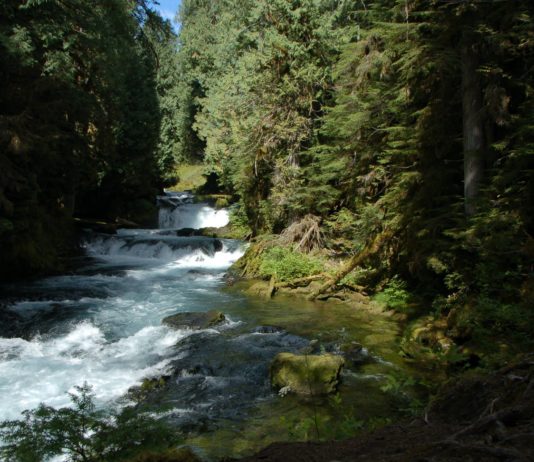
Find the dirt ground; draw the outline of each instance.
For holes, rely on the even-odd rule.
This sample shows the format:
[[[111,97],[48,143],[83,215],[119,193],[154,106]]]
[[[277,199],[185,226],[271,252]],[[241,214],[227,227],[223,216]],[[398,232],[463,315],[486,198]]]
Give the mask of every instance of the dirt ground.
[[[487,462],[500,461],[534,461],[534,354],[530,354],[520,361],[491,374],[483,375],[470,374],[460,380],[450,382],[444,386],[422,417],[387,426],[368,434],[340,442],[312,443],[279,443],[271,445],[252,457],[244,458],[239,462],[341,462],[350,461],[373,462],[431,462],[454,461],[462,462],[481,461]]]

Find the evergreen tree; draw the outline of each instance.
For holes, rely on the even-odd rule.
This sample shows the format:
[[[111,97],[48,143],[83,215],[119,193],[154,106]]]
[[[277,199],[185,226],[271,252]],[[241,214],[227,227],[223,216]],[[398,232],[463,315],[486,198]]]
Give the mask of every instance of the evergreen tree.
[[[57,265],[57,258],[68,241],[72,213],[115,216],[132,214],[131,199],[152,198],[158,182],[154,153],[159,127],[159,111],[155,88],[155,61],[145,39],[143,25],[152,13],[145,2],[72,2],[31,0],[3,2],[0,6],[0,44],[2,59],[0,66],[0,103],[0,162],[2,169],[0,187],[1,241],[0,248],[5,265],[11,275],[49,269]]]
[[[205,98],[201,100],[203,110],[195,125],[206,144],[206,162],[221,176],[224,183],[242,198],[250,221],[256,231],[274,229],[279,229],[300,214],[300,203],[291,201],[291,192],[301,181],[301,153],[313,143],[317,122],[331,82],[329,70],[341,37],[334,26],[339,11],[337,2],[309,1],[259,2],[251,11],[243,29],[234,33],[233,38],[237,48],[244,50],[235,63],[230,62],[230,69],[210,85]]]

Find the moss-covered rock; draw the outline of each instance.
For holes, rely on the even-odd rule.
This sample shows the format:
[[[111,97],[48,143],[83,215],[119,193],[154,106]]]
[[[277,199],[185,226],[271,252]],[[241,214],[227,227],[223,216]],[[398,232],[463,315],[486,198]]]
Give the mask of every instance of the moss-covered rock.
[[[435,358],[437,354],[448,352],[454,343],[446,334],[447,330],[447,322],[445,319],[435,318],[431,316],[426,316],[419,319],[409,326],[400,344],[402,352],[409,357],[416,359]]]
[[[205,312],[182,312],[167,317],[162,320],[162,323],[170,327],[175,328],[205,329],[219,325],[226,320],[225,315],[219,311],[212,310]]]
[[[213,227],[201,228],[197,229],[191,228],[183,228],[176,231],[177,236],[187,237],[200,236],[217,238],[226,239],[241,239],[242,236],[238,234],[231,224],[226,226],[217,228]]]
[[[255,281],[243,290],[246,294],[256,296],[265,296],[267,293],[269,287],[269,283],[268,281],[264,281],[258,280],[259,281]]]
[[[129,398],[138,403],[139,403],[147,399],[151,393],[160,390],[164,388],[170,376],[162,376],[157,378],[144,378],[140,386],[134,386],[129,388],[128,393]]]
[[[361,361],[362,357],[363,346],[360,342],[353,341],[342,344],[340,348],[345,358],[350,361],[357,362]]]
[[[292,392],[303,395],[312,395],[312,396],[329,394],[335,392],[339,383],[340,373],[344,364],[343,357],[331,354],[311,355],[298,355],[284,352],[277,355],[271,364],[270,370],[271,382],[272,386],[277,389],[285,389],[289,388]]]

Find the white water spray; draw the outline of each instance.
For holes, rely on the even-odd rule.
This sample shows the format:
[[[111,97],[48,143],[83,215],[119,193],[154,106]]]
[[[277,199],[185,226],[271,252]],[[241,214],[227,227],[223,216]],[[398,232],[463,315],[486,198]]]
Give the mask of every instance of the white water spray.
[[[14,303],[9,307],[27,326],[36,326],[28,337],[0,338],[0,420],[18,418],[22,410],[33,408],[42,402],[55,407],[69,405],[68,391],[85,382],[92,386],[99,404],[118,399],[146,377],[161,375],[178,353],[174,346],[180,340],[195,333],[191,331],[173,330],[161,325],[161,319],[178,311],[204,310],[213,296],[211,291],[222,284],[222,273],[244,253],[238,241],[199,237],[178,237],[174,231],[140,230],[119,230],[118,235],[91,235],[84,244],[86,253],[94,258],[90,272],[44,279],[34,284],[32,291],[45,296]],[[171,195],[171,202],[164,204],[162,225],[166,228],[193,228],[225,226],[228,222],[228,211],[215,209],[205,204],[190,204],[191,195]],[[172,201],[179,202],[175,208]]]

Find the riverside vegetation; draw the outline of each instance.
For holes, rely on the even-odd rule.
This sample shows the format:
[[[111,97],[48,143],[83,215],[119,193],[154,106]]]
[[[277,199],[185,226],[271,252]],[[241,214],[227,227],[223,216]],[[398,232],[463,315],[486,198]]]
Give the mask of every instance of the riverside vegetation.
[[[178,16],[181,26],[177,36],[146,0],[106,2],[19,0],[0,5],[0,228],[1,276],[10,278],[60,271],[67,256],[76,252],[75,218],[149,223],[153,215],[152,196],[182,176],[183,184],[199,184],[187,176],[201,168],[211,180],[197,192],[221,194],[231,202],[231,225],[223,232],[250,242],[246,255],[231,268],[231,277],[261,280],[249,289],[268,300],[285,291],[313,300],[339,300],[371,310],[383,309],[401,322],[404,332],[399,347],[407,359],[456,375],[472,369],[495,370],[532,350],[534,329],[534,5],[533,1],[344,0],[182,0]],[[494,437],[491,450],[463,441],[463,432],[443,444],[489,460],[519,457],[503,447],[523,440]],[[43,408],[27,415],[26,427],[21,423],[2,427],[16,438],[35,432],[34,420],[61,412]],[[492,408],[475,410],[474,434],[487,434],[490,419],[505,426],[511,424]],[[529,401],[532,387],[522,382],[517,392]],[[527,408],[510,397],[501,400],[512,407]]]

